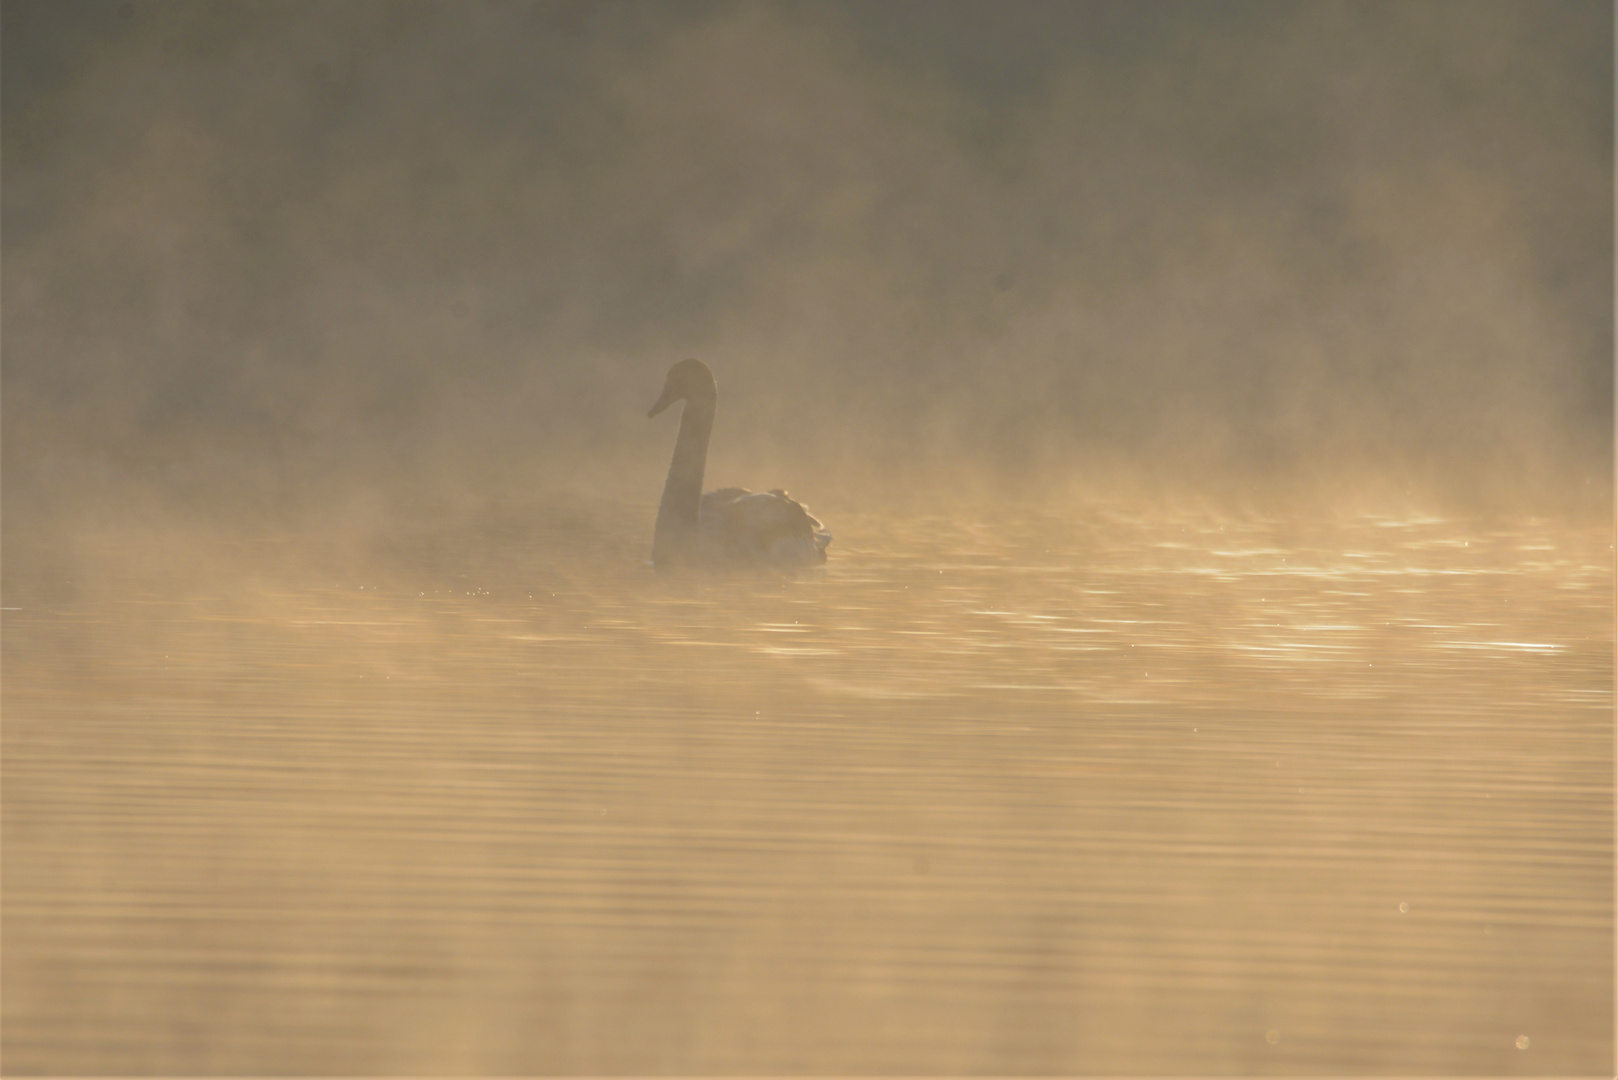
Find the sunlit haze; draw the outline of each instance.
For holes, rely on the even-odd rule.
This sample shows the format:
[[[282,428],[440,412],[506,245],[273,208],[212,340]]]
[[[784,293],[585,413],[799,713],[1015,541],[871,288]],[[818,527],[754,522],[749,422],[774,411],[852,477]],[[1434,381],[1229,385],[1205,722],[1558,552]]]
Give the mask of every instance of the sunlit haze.
[[[0,48],[3,763],[3,1064],[9,1074],[1610,1074],[1613,1066],[1614,20],[1610,3],[946,2],[270,2],[3,0]]]

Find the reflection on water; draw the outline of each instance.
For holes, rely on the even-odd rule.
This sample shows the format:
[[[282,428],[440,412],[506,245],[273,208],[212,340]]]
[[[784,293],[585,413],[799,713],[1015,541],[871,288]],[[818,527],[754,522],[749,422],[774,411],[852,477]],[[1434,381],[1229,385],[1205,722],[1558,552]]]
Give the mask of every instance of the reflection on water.
[[[644,565],[638,516],[600,527],[625,539],[579,550],[543,537],[471,548],[406,537],[365,570],[314,574],[287,540],[245,544],[238,567],[178,585],[118,570],[116,550],[54,575],[9,567],[4,617],[4,1054],[8,1072],[862,1073],[1609,1072],[1612,1064],[1613,577],[1610,529],[1367,519],[1329,524],[1111,518],[877,521],[843,513],[831,564],[800,576],[654,576]]]

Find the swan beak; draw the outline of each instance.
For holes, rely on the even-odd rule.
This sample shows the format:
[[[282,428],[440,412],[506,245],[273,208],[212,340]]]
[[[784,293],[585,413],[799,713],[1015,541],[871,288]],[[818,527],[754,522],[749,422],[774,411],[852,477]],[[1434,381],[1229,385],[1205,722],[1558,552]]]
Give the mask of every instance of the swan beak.
[[[661,396],[648,413],[648,418],[654,418],[682,396],[670,385],[666,385]]]

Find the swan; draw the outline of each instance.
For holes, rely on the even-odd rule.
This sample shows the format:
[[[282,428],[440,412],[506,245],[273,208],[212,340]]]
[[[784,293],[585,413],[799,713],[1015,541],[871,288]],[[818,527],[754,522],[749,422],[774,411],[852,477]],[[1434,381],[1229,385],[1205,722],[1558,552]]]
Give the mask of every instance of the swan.
[[[654,418],[678,400],[685,402],[673,455],[658,510],[652,549],[652,563],[659,568],[681,563],[760,563],[780,565],[823,564],[831,536],[804,506],[779,489],[758,493],[732,486],[702,494],[706,455],[716,410],[717,390],[715,378],[706,364],[694,358],[679,361],[669,370],[663,392],[647,415]]]

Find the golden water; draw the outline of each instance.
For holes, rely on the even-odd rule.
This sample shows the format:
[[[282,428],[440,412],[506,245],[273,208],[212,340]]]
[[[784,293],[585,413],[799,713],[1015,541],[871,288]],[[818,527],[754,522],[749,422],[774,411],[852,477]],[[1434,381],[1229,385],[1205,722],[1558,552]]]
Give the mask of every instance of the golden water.
[[[321,559],[308,538],[255,537],[222,560],[90,545],[9,564],[4,616],[4,1067],[8,1073],[1285,1073],[1610,1073],[1613,1035],[1613,591],[1611,528],[1366,518],[1314,523],[1033,514],[942,520],[827,514],[838,537],[827,567],[803,574],[658,577],[642,565],[646,514],[612,511],[594,523],[494,523],[473,542],[448,542],[424,525],[364,560]]]

